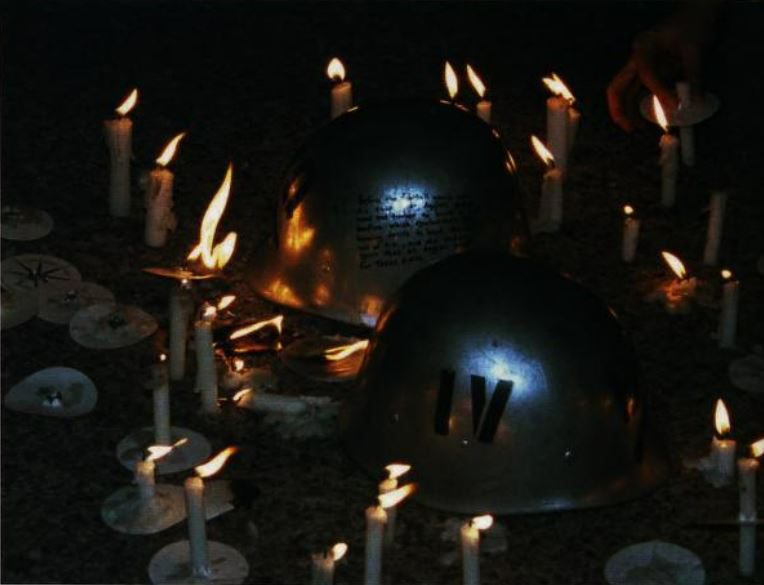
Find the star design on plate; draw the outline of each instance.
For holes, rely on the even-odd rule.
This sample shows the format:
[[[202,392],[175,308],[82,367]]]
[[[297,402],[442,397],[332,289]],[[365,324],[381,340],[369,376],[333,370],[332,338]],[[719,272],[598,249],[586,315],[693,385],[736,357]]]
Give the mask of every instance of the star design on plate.
[[[31,286],[31,288],[37,288],[42,284],[46,284],[52,281],[61,281],[72,280],[65,267],[49,262],[42,258],[38,258],[28,263],[17,259],[20,269],[12,269],[7,272],[16,277],[15,285],[22,287],[26,284]]]

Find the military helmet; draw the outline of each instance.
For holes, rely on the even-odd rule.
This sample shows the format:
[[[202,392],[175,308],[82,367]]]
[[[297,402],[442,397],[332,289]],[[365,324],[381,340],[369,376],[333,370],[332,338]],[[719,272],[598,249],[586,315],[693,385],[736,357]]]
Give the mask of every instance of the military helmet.
[[[513,161],[493,128],[473,114],[451,103],[405,100],[360,106],[342,115],[315,133],[295,156],[287,170],[276,212],[276,248],[252,264],[253,287],[272,301],[350,323],[373,326],[385,302],[410,275],[433,262],[457,252],[478,247],[504,249],[522,244],[527,233]]]
[[[405,283],[381,314],[359,378],[359,385],[342,409],[341,424],[349,453],[373,474],[392,461],[409,463],[418,486],[417,497],[426,505],[463,513],[514,513],[598,506],[633,498],[656,486],[667,474],[666,455],[647,424],[648,403],[646,391],[639,384],[638,361],[613,312],[586,288],[531,261],[499,253],[475,252],[452,256],[418,272]]]

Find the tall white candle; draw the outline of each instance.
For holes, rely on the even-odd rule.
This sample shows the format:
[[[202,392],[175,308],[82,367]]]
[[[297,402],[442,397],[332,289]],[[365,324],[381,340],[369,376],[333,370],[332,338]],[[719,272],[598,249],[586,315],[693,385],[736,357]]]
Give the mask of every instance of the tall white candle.
[[[170,430],[170,408],[169,385],[167,367],[165,363],[161,363],[153,366],[154,371],[153,376],[154,381],[153,396],[153,410],[155,441],[155,445],[166,446],[171,445],[172,442]]]
[[[739,566],[740,573],[745,576],[752,576],[755,571],[756,533],[757,510],[756,499],[756,478],[759,467],[759,463],[756,458],[764,454],[764,439],[761,439],[750,446],[752,457],[740,458],[738,463],[740,509],[739,517],[740,527]]]
[[[135,470],[135,479],[138,486],[140,497],[143,500],[148,500],[154,497],[155,493],[155,463],[150,460],[142,460],[137,462]]]
[[[208,577],[210,572],[208,548],[206,534],[206,517],[204,499],[204,483],[202,477],[190,477],[184,482],[188,532],[189,540],[189,547],[190,563],[193,575],[199,577]]]
[[[117,217],[127,217],[130,212],[130,161],[132,154],[132,121],[125,116],[134,106],[137,101],[138,93],[135,88],[126,99],[116,110],[119,118],[105,121],[104,126],[107,144],[110,156],[110,176],[109,207],[111,215]]]
[[[384,543],[387,547],[391,546],[394,540],[395,527],[397,512],[397,508],[394,506],[386,509],[387,519],[385,529]],[[379,483],[379,494],[382,495],[393,491],[398,488],[398,481],[394,478],[387,478]]]
[[[327,74],[331,80],[335,82],[331,91],[331,118],[333,119],[341,115],[353,106],[352,89],[352,84],[345,80],[345,68],[341,61],[334,57],[330,62],[327,68]]]
[[[376,506],[371,506],[366,509],[366,539],[365,562],[364,585],[380,585],[381,581],[382,567],[383,537],[384,539],[384,525],[387,519],[387,514],[381,505]]]
[[[165,245],[167,237],[167,231],[175,228],[174,216],[171,211],[173,203],[172,198],[174,174],[168,169],[159,167],[150,172],[145,198],[146,211],[145,234],[145,243],[152,247],[161,247]]]
[[[722,438],[730,432],[731,427],[728,410],[722,399],[718,399],[715,405],[714,418],[715,435],[712,440],[710,460],[714,467],[715,472],[721,481],[719,483],[727,483],[734,477],[735,469],[736,440]]]
[[[737,324],[738,320],[738,304],[740,284],[733,276],[729,270],[722,270],[722,276],[725,280],[723,287],[719,327],[719,347],[726,348],[733,348],[735,345]]]
[[[683,162],[688,166],[693,166],[695,158],[694,139],[694,132],[692,126],[682,126],[680,129],[681,154]],[[676,91],[679,102],[679,108],[688,108],[691,104],[691,94],[689,82],[678,82],[676,85]]]
[[[704,252],[703,262],[707,265],[716,265],[718,259],[718,255],[723,228],[723,224],[727,199],[727,193],[722,191],[716,191],[711,194],[710,203],[709,208],[710,208],[706,242]]]
[[[661,167],[661,202],[664,207],[671,207],[675,204],[676,196],[676,186],[678,170],[678,152],[679,142],[676,137],[668,133],[664,133],[659,141],[661,152],[659,160]]]
[[[568,117],[569,101],[561,96],[553,96],[547,99],[547,144],[554,158],[556,167],[563,173],[566,169],[567,165],[568,137]]]
[[[625,217],[622,244],[622,258],[624,262],[631,263],[634,259],[638,243],[640,222],[637,218],[633,216],[634,210],[631,206],[627,205],[624,208]]]
[[[214,316],[214,307],[207,306],[203,311],[202,317],[195,322],[195,346],[197,359],[196,390],[201,393],[202,411],[208,414],[219,413],[217,375],[213,344],[212,323]]]
[[[550,168],[543,176],[541,199],[541,204],[542,214],[546,220],[551,230],[557,231],[562,223],[563,213],[563,206],[562,171],[557,168]]]
[[[476,517],[462,524],[460,531],[461,549],[462,555],[463,581],[464,585],[479,585],[480,581],[479,554],[479,548],[480,530],[484,530],[490,527],[493,523],[493,519],[490,515]]]
[[[187,287],[187,281],[182,281],[180,285],[172,289],[169,302],[169,361],[170,379],[175,380],[182,380],[185,374],[188,330],[188,326],[193,310],[193,301]]]

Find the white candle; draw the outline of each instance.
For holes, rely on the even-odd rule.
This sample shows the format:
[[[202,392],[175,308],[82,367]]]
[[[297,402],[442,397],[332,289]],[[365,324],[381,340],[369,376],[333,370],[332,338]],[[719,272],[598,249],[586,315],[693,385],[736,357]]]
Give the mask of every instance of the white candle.
[[[173,205],[172,197],[174,174],[166,168],[158,167],[150,172],[145,197],[146,214],[145,231],[145,243],[152,247],[161,247],[165,245],[168,231],[175,228],[175,219],[171,210]]]
[[[681,153],[683,162],[688,166],[693,166],[695,157],[694,144],[694,132],[692,126],[681,126],[680,131]],[[689,82],[678,82],[676,85],[676,91],[679,101],[679,108],[688,108],[691,104],[691,94]]]
[[[736,441],[732,439],[724,439],[714,436],[712,440],[711,457],[717,472],[722,478],[729,480],[734,476],[735,468],[735,461]]]
[[[386,509],[387,519],[385,529],[384,543],[386,547],[390,547],[394,540],[395,527],[397,512],[397,508],[393,506]],[[392,478],[388,478],[379,483],[379,494],[382,495],[393,491],[398,488],[398,483],[397,479]]]
[[[640,221],[633,216],[634,211],[631,206],[627,205],[624,208],[625,217],[622,244],[622,258],[624,262],[630,263],[634,260],[638,242],[640,225]]]
[[[332,585],[334,578],[334,558],[330,554],[322,553],[312,555],[312,564],[311,585]]]
[[[558,230],[562,222],[563,212],[563,193],[562,184],[563,172],[558,168],[550,168],[543,176],[541,200],[542,218],[546,220],[553,231]]]
[[[728,270],[722,270],[722,277],[726,280],[724,281],[718,334],[719,336],[719,347],[726,348],[733,348],[735,344],[738,315],[738,301],[740,284],[738,280],[734,279],[732,273]]]
[[[204,413],[212,414],[219,413],[217,375],[213,344],[212,323],[214,316],[214,307],[207,306],[203,313],[203,317],[195,322],[195,346],[197,359],[196,390],[201,393],[202,409]]]
[[[547,144],[554,158],[555,164],[558,169],[564,173],[567,163],[568,138],[567,137],[569,101],[561,96],[553,96],[547,99]]]
[[[568,157],[574,146],[580,122],[581,115],[580,112],[571,106],[568,110],[567,117],[567,149]]]
[[[464,585],[479,585],[480,581],[479,558],[479,546],[480,530],[488,529],[493,524],[493,517],[488,515],[473,518],[462,525],[460,530],[463,572],[463,581]]]
[[[137,461],[135,472],[135,479],[138,486],[140,497],[144,501],[153,498],[155,494],[155,462],[148,460]]]
[[[172,289],[169,302],[169,361],[170,379],[175,380],[182,380],[185,374],[188,328],[190,317],[193,312],[193,301],[187,288],[187,281],[183,281],[181,285]]]
[[[366,539],[365,562],[364,585],[380,585],[381,581],[382,565],[382,556],[384,532],[384,525],[387,519],[387,515],[384,509],[379,506],[371,506],[366,509]]]
[[[718,259],[718,255],[721,239],[727,199],[727,192],[716,191],[711,194],[709,219],[707,231],[707,237],[704,252],[704,264],[709,265],[716,265]]]
[[[350,82],[345,80],[345,68],[341,61],[334,57],[330,62],[327,68],[327,74],[335,83],[331,91],[331,118],[333,119],[341,115],[353,106],[352,91],[352,86]]]
[[[756,478],[759,467],[759,463],[756,458],[764,454],[764,438],[751,445],[752,457],[738,459],[740,510],[739,516],[740,528],[739,563],[739,572],[745,576],[752,576],[755,571],[756,529],[757,514],[756,495]]]
[[[673,207],[676,197],[676,185],[678,169],[678,152],[679,142],[676,137],[668,133],[664,133],[659,141],[661,152],[659,160],[661,167],[662,188],[661,191],[661,202],[664,207]]]
[[[185,480],[185,497],[189,543],[189,549],[190,563],[193,575],[199,577],[208,577],[210,572],[208,548],[206,534],[206,519],[204,499],[204,483],[202,477],[191,477]]]
[[[172,442],[170,430],[170,409],[169,386],[167,367],[164,363],[153,365],[153,378],[154,382],[153,395],[153,410],[155,441],[155,445],[166,446],[171,445]]]
[[[132,121],[125,115],[137,104],[138,93],[135,88],[116,110],[119,117],[116,119],[104,121],[105,134],[110,156],[110,180],[109,201],[110,215],[117,217],[127,217],[130,212],[130,161],[132,154]]]

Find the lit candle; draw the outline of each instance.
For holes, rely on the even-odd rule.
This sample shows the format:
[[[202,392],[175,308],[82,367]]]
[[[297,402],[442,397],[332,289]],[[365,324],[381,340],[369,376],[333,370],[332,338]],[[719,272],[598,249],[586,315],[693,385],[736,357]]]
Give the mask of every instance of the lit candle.
[[[688,166],[694,166],[694,132],[691,125],[680,126],[680,134],[681,154],[683,162]],[[676,91],[679,102],[679,109],[688,108],[691,104],[691,94],[689,82],[678,82],[676,85]]]
[[[479,556],[479,544],[480,530],[488,529],[493,523],[493,518],[489,515],[485,515],[473,518],[462,525],[460,530],[463,574],[463,581],[464,585],[479,585],[480,581]]]
[[[331,92],[331,118],[333,119],[341,115],[353,106],[352,91],[352,85],[349,81],[345,81],[345,69],[343,64],[339,59],[335,57],[330,62],[327,68],[327,74],[331,80],[335,82]]]
[[[187,478],[184,484],[188,531],[190,564],[192,572],[195,577],[206,578],[210,576],[211,571],[208,547],[206,535],[206,516],[204,498],[204,492],[205,488],[203,478],[208,477],[218,472],[223,466],[228,458],[237,451],[237,447],[227,447],[206,463],[195,468],[197,476]]]
[[[381,585],[382,558],[382,554],[384,534],[384,525],[388,516],[381,505],[367,507],[365,512],[366,516],[365,570],[364,575],[364,585]]]
[[[162,247],[166,242],[167,232],[175,229],[177,221],[172,211],[173,203],[173,188],[174,174],[166,167],[173,158],[179,141],[185,136],[185,132],[177,135],[168,143],[160,156],[156,159],[157,167],[150,172],[145,195],[145,204],[147,211],[145,227],[145,244],[154,247]]]
[[[670,268],[677,278],[670,281],[663,289],[666,310],[670,313],[675,313],[688,310],[690,302],[694,296],[698,280],[694,277],[689,277],[683,263],[677,256],[666,251],[662,251],[661,256]]]
[[[138,486],[140,499],[145,501],[153,498],[155,494],[155,465],[154,461],[150,459],[138,461],[135,470],[135,479]]]
[[[235,356],[231,362],[231,366],[227,368],[222,380],[222,386],[227,390],[238,390],[251,381],[251,369],[247,367],[243,359]]]
[[[168,374],[165,354],[161,354],[160,359],[160,363],[153,366],[153,404],[154,408],[153,412],[154,422],[155,445],[166,446],[171,444],[170,421],[170,407]]]
[[[385,468],[389,476],[379,484],[379,495],[387,494],[398,489],[398,478],[405,474],[411,469],[410,465],[394,463],[386,466]],[[387,516],[387,522],[385,528],[384,544],[388,547],[392,545],[394,539],[397,510],[396,506],[392,506],[386,510]]]
[[[332,585],[334,581],[334,576],[335,564],[344,557],[347,551],[348,547],[346,543],[336,543],[328,552],[312,555],[312,568],[311,585]]]
[[[110,182],[109,201],[110,215],[117,217],[127,217],[130,212],[130,161],[132,154],[132,121],[126,116],[137,102],[138,94],[137,88],[133,90],[120,106],[116,108],[118,118],[104,122],[105,135],[110,156]]]
[[[752,576],[755,571],[755,562],[757,518],[756,493],[756,477],[759,467],[758,457],[764,455],[764,437],[750,446],[751,457],[742,458],[738,460],[740,511],[739,517],[740,527],[739,570],[742,576]]]
[[[208,414],[219,413],[217,375],[213,343],[212,324],[216,315],[215,307],[205,303],[201,312],[201,317],[195,323],[195,344],[197,361],[196,390],[201,393],[202,411]]]
[[[719,398],[716,403],[715,412],[715,428],[716,432],[712,440],[711,453],[711,461],[720,480],[720,483],[728,483],[734,475],[735,467],[735,461],[736,441],[732,439],[724,439],[723,437],[729,434],[731,428],[728,411],[723,401]]]
[[[189,281],[184,279],[179,286],[172,289],[169,302],[169,361],[170,379],[175,380],[182,380],[185,374],[188,328],[189,321],[194,309],[193,302],[189,292]]]
[[[707,231],[707,237],[704,252],[704,264],[709,265],[716,265],[718,258],[718,254],[721,240],[725,210],[726,209],[727,193],[720,191],[711,193],[709,219]]]
[[[547,143],[555,161],[556,166],[564,173],[567,167],[568,152],[572,149],[580,120],[580,113],[572,108],[575,98],[561,78],[553,72],[551,77],[542,78],[543,83],[554,95],[547,100]]]
[[[721,271],[721,275],[724,280],[718,333],[719,339],[719,346],[723,348],[733,348],[735,344],[738,315],[738,301],[740,284],[738,280],[734,278],[731,271],[726,269]]]
[[[623,207],[625,216],[622,245],[622,258],[624,262],[631,263],[634,259],[638,243],[640,225],[640,221],[634,216],[634,209],[629,204]]]
[[[661,151],[659,160],[662,170],[662,179],[661,202],[664,207],[673,207],[676,197],[676,184],[678,169],[678,156],[679,140],[674,136],[670,134],[667,118],[657,96],[653,96],[653,105],[655,118],[664,131],[659,143]]]
[[[444,65],[444,80],[449,96],[451,102],[454,102],[456,96],[458,92],[458,79],[454,70],[450,63],[447,60]]]
[[[538,155],[548,168],[543,177],[539,210],[539,223],[544,231],[557,231],[561,225],[563,212],[562,170],[558,168],[556,159],[550,150],[535,136],[531,136],[532,145]]]
[[[491,110],[492,106],[491,102],[485,99],[486,88],[482,81],[470,65],[468,64],[466,67],[468,77],[480,100],[477,105],[476,110],[477,116],[489,124],[491,123]]]

